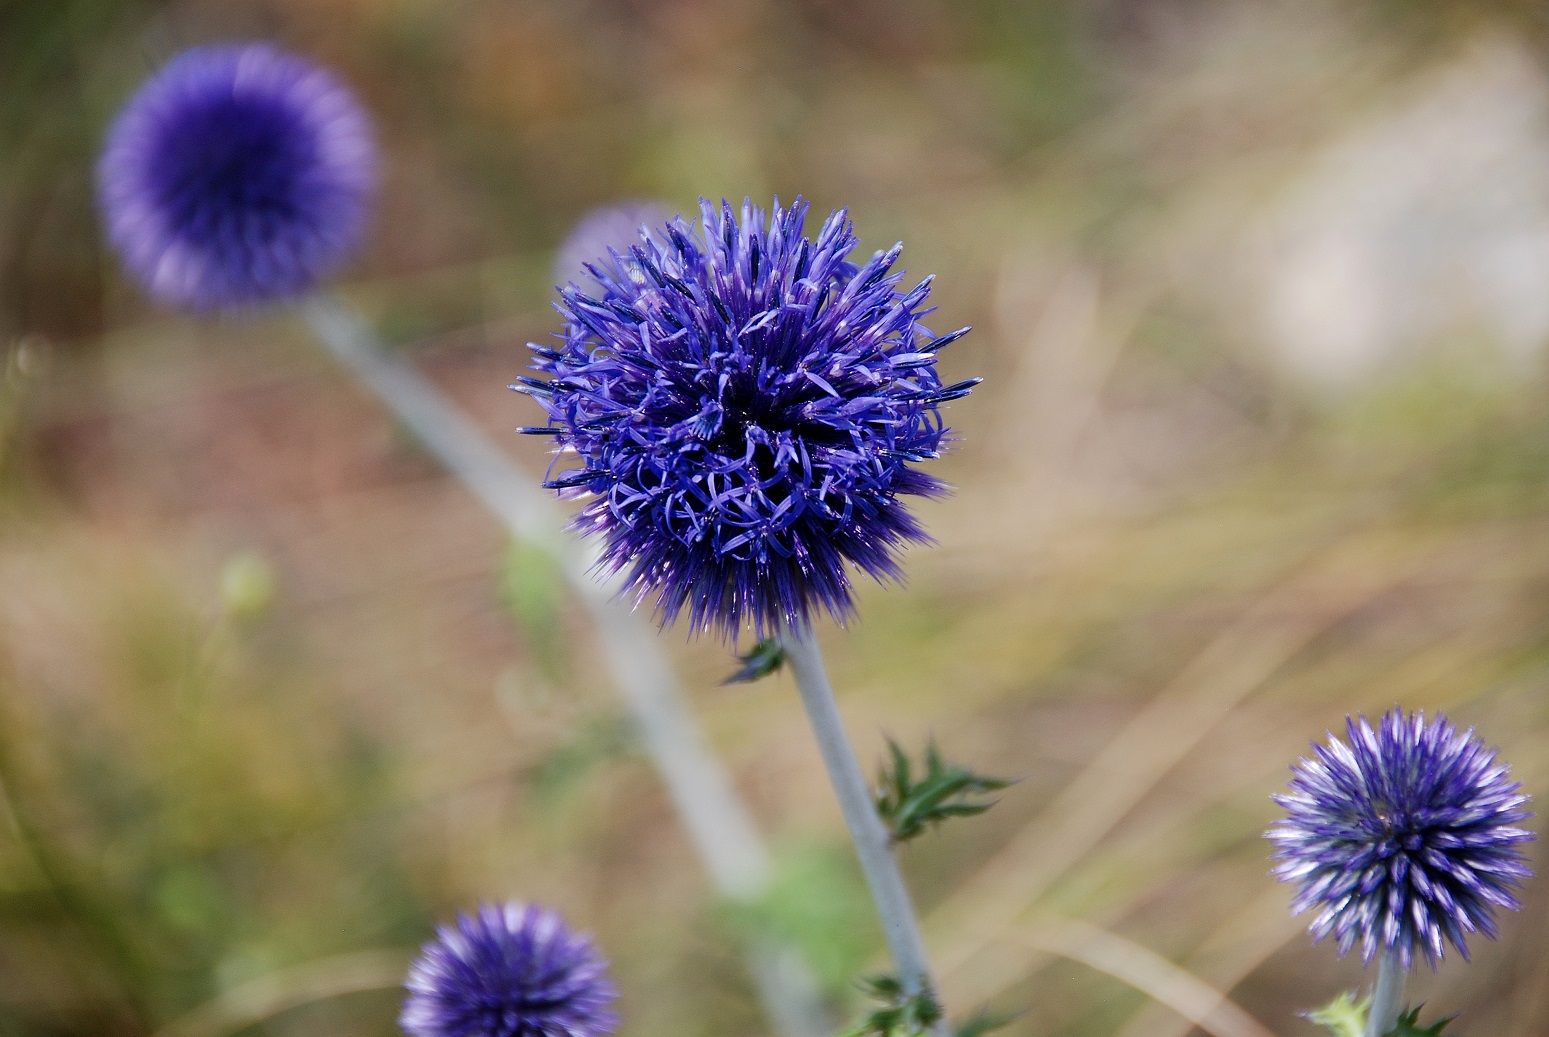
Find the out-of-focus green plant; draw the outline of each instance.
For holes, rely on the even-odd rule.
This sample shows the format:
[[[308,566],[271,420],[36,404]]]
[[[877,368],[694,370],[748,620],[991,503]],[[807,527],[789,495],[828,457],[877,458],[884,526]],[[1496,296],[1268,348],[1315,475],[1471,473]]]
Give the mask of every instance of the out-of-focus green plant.
[[[530,775],[533,793],[546,805],[557,805],[587,775],[603,764],[621,757],[637,748],[638,743],[633,726],[622,718],[610,716],[583,723],[574,735],[537,764]]]
[[[39,383],[46,371],[49,359],[48,347],[42,339],[24,336],[0,353],[0,501],[10,500],[20,487],[20,462],[25,424],[24,419],[29,391]]]
[[[1009,1025],[1021,1017],[1022,1013],[993,1012],[982,1008],[967,1020],[953,1028],[954,1037],[981,1037]]]
[[[875,917],[866,910],[866,891],[852,859],[838,846],[802,845],[785,849],[776,856],[775,872],[764,895],[751,903],[724,904],[722,914],[728,924],[743,933],[765,933],[800,949],[829,996],[843,995],[851,986],[851,980],[876,945],[878,937]]]
[[[536,662],[549,679],[562,683],[566,674],[568,654],[560,636],[562,612],[567,599],[564,575],[557,560],[548,552],[527,542],[512,540],[507,547],[501,566],[499,588],[501,601],[523,635]]]
[[[409,942],[423,933],[426,910],[413,891],[392,844],[393,830],[368,820],[392,804],[385,758],[361,729],[323,707],[279,665],[256,653],[208,650],[244,636],[244,625],[227,625],[226,608],[250,616],[259,596],[249,586],[231,602],[229,581],[222,580],[223,610],[212,619],[150,580],[108,581],[124,601],[101,617],[103,682],[86,690],[89,712],[43,687],[28,685],[0,651],[0,956],[0,1005],[15,1034],[143,1034],[190,1010],[234,983],[328,954]]]

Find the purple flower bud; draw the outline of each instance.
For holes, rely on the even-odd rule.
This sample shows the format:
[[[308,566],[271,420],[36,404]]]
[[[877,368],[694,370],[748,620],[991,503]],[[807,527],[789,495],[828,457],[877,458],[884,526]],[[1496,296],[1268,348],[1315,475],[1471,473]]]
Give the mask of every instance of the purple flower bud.
[[[607,966],[588,938],[571,932],[557,913],[540,907],[512,902],[503,906],[482,905],[475,914],[459,916],[455,925],[442,927],[411,967],[405,984],[409,992],[399,1019],[402,1029],[413,1037],[601,1037],[614,1031],[618,1021],[609,1008],[616,994],[605,974]]]
[[[1471,729],[1460,732],[1441,715],[1427,726],[1423,712],[1406,715],[1395,707],[1374,730],[1365,717],[1347,720],[1348,745],[1334,737],[1292,768],[1291,792],[1273,797],[1289,814],[1265,833],[1276,845],[1276,877],[1301,885],[1292,910],[1320,909],[1310,928],[1316,940],[1332,934],[1341,956],[1358,942],[1368,963],[1379,949],[1395,953],[1406,970],[1419,950],[1434,968],[1449,940],[1467,959],[1466,933],[1497,934],[1491,915],[1495,907],[1519,908],[1512,891],[1531,873],[1518,846],[1534,837],[1516,824],[1532,815],[1522,808],[1529,798]]]
[[[376,154],[367,118],[349,92],[328,72],[270,45],[254,44],[196,47],[177,56],[138,90],[114,123],[98,166],[98,196],[109,239],[131,272],[157,300],[176,306],[207,310],[286,298],[305,292],[340,263],[360,241],[375,180]]]
[[[687,608],[692,626],[733,635],[749,620],[761,636],[825,611],[842,621],[854,610],[847,564],[879,580],[901,578],[898,554],[904,544],[929,540],[903,501],[908,495],[938,496],[945,486],[913,465],[938,455],[947,439],[940,405],[965,395],[977,379],[944,387],[935,370],[936,352],[968,329],[936,338],[922,323],[930,280],[900,292],[903,274],[892,270],[900,245],[857,266],[847,260],[857,241],[845,211],[830,214],[814,241],[804,236],[805,203],[766,214],[745,201],[739,221],[728,204],[702,201],[699,229],[679,219],[593,264],[594,294],[572,285],[561,290],[560,311],[566,320],[560,349],[532,346],[545,379],[523,378],[517,388],[534,396],[548,412],[548,425],[525,431],[553,435],[580,460],[580,467],[552,473],[547,485],[569,496],[590,495],[574,527],[602,538],[603,568],[625,572],[624,591],[638,602],[650,596],[665,623]]]
[[[578,221],[557,251],[554,271],[556,280],[561,284],[585,280],[589,265],[602,267],[613,281],[627,279],[629,273],[612,258],[616,254],[628,255],[630,248],[642,240],[642,235],[661,228],[671,221],[671,213],[666,207],[656,202],[636,200],[594,209]]]

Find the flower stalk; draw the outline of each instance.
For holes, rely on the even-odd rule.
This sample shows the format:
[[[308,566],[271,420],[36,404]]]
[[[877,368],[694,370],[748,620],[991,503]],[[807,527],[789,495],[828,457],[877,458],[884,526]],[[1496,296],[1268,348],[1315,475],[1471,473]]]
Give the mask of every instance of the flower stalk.
[[[1377,977],[1363,1037],[1382,1037],[1394,1028],[1402,1009],[1407,973],[1395,951],[1387,950],[1380,954]]]
[[[792,673],[877,910],[905,995],[936,992],[916,915],[892,848],[890,837],[875,807],[872,795],[847,736],[812,626],[784,627],[780,637]],[[930,1028],[937,1037],[947,1037],[951,1033],[944,1016]]]

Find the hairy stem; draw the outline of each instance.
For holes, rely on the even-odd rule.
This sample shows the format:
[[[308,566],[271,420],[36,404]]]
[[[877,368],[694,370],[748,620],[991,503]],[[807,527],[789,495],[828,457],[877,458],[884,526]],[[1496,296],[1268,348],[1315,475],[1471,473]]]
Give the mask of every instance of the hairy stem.
[[[872,795],[849,742],[813,630],[808,626],[782,631],[781,639],[814,734],[882,924],[884,933],[905,992],[912,995],[925,991],[936,993],[917,919],[888,834],[876,810]],[[932,1030],[939,1037],[946,1037],[950,1032],[944,1017]]]
[[[1393,1028],[1402,1009],[1407,973],[1400,964],[1397,953],[1392,950],[1384,950],[1380,957],[1377,977],[1369,1011],[1364,1037],[1382,1037]]]
[[[614,590],[591,577],[592,556],[564,533],[562,512],[540,483],[495,446],[414,367],[385,351],[358,315],[342,299],[316,295],[301,304],[302,315],[317,338],[374,393],[419,440],[513,535],[550,553],[593,620],[605,660],[619,692],[715,886],[722,895],[739,902],[753,899],[766,888],[771,868],[769,854],[749,814],[691,714],[669,661],[661,650],[656,631],[617,600]],[[749,948],[750,966],[763,1006],[784,1037],[820,1037],[829,1030],[815,982],[805,965],[791,963],[791,953],[774,953],[761,943]]]

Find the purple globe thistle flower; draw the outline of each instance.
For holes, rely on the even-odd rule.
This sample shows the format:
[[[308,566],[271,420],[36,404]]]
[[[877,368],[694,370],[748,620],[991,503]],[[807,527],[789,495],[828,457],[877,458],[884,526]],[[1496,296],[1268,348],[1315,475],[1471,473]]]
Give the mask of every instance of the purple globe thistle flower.
[[[1531,873],[1518,846],[1534,837],[1515,824],[1533,815],[1522,809],[1528,798],[1508,776],[1508,767],[1470,729],[1460,732],[1441,715],[1428,725],[1422,711],[1407,715],[1395,707],[1374,729],[1365,718],[1347,720],[1348,744],[1331,735],[1327,745],[1313,745],[1315,756],[1293,765],[1292,791],[1272,798],[1289,813],[1265,834],[1276,844],[1276,877],[1302,886],[1291,906],[1294,912],[1320,908],[1309,929],[1318,940],[1332,933],[1341,957],[1359,940],[1366,963],[1380,950],[1396,955],[1403,969],[1410,968],[1417,948],[1433,968],[1449,940],[1467,960],[1465,934],[1481,932],[1493,939],[1497,931],[1491,914],[1495,907],[1519,908],[1512,890]]]
[[[482,905],[475,914],[458,916],[455,925],[439,927],[437,939],[425,945],[420,956],[411,966],[406,983],[409,994],[400,1016],[400,1026],[413,1037],[601,1037],[614,1031],[618,1021],[609,1008],[616,994],[606,975],[607,964],[587,937],[571,932],[557,913],[540,907],[513,902],[502,905]]]
[[[966,395],[978,378],[944,386],[934,370],[938,350],[967,332],[967,328],[937,337],[922,324],[930,278],[901,293],[902,272],[892,272],[901,244],[857,267],[847,258],[858,242],[844,210],[830,215],[813,241],[803,235],[806,204],[764,212],[745,201],[739,221],[728,204],[702,200],[699,232],[680,218],[632,248],[587,266],[597,289],[563,288],[558,309],[566,319],[561,349],[531,345],[548,380],[521,378],[516,388],[537,398],[551,423],[522,431],[552,435],[582,463],[545,483],[570,496],[591,495],[574,527],[603,539],[601,568],[625,573],[624,592],[639,602],[651,594],[665,624],[687,607],[693,627],[733,634],[749,619],[761,637],[781,625],[805,624],[820,609],[843,621],[854,608],[847,563],[878,580],[901,578],[898,552],[906,542],[928,540],[902,498],[939,495],[945,486],[912,465],[938,455],[946,438],[940,405]]]
[[[577,222],[557,251],[554,271],[557,282],[564,283],[586,277],[588,263],[604,267],[613,281],[627,279],[630,275],[627,265],[621,266],[611,260],[611,256],[618,253],[627,254],[631,245],[652,233],[652,228],[662,228],[671,221],[671,213],[666,207],[654,201],[632,200],[591,210]],[[634,276],[644,276],[636,268]]]
[[[349,92],[329,72],[265,43],[196,47],[176,57],[141,87],[115,121],[97,168],[99,201],[111,244],[152,296],[167,304],[206,310],[286,298],[305,292],[347,256],[360,239],[375,178],[375,151],[368,120]]]

